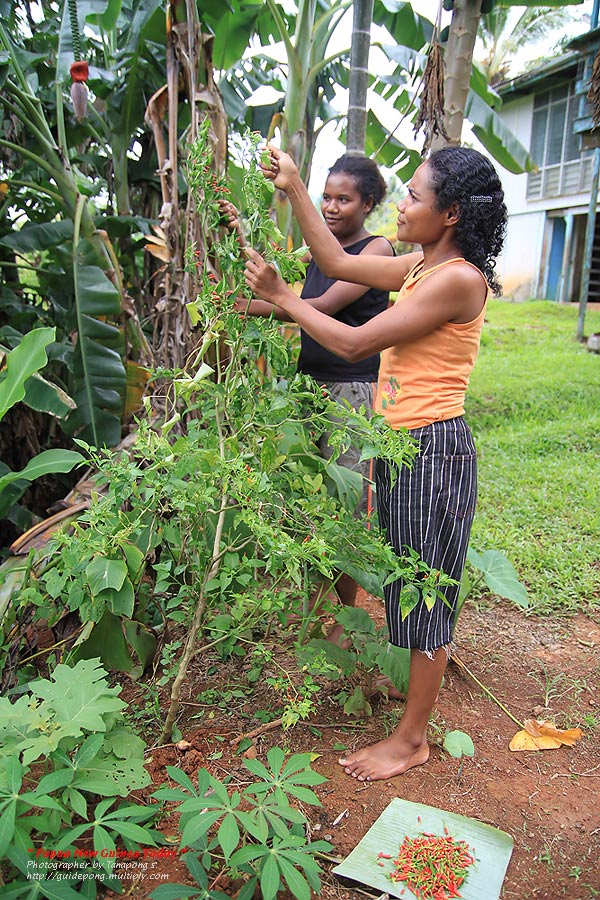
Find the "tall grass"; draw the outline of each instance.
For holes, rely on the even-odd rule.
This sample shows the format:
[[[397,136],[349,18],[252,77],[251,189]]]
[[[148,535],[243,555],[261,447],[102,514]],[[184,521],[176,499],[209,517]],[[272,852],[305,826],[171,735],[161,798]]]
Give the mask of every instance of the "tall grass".
[[[477,550],[501,549],[514,564],[529,590],[534,613],[600,612],[600,354],[591,353],[575,339],[578,308],[544,301],[517,303],[495,300],[489,304],[479,358],[471,379],[466,414],[475,436],[479,457],[479,499],[471,543]],[[589,309],[586,316],[586,333],[600,332],[600,312]]]

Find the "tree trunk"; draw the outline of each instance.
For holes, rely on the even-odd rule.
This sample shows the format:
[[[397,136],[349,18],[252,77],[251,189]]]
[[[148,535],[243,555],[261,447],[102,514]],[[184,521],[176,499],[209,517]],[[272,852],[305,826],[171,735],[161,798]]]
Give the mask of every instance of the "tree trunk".
[[[449,36],[444,57],[446,74],[444,83],[445,95],[445,112],[444,121],[449,140],[447,141],[439,134],[432,143],[432,150],[438,149],[448,143],[456,145],[460,144],[464,112],[469,90],[473,53],[481,12],[482,0],[454,0],[454,4]]]
[[[369,72],[368,67],[371,24],[373,13],[374,0],[354,0],[353,7],[353,23],[350,68],[348,118],[346,150],[349,155],[363,155],[365,147],[367,114],[366,102]]]
[[[162,266],[153,281],[155,297],[155,347],[157,362],[167,367],[182,367],[195,339],[192,335],[186,305],[196,294],[195,276],[186,270],[186,255],[190,247],[194,247],[201,261],[206,261],[212,237],[201,232],[200,220],[196,213],[191,192],[187,192],[184,209],[178,186],[182,149],[195,139],[200,121],[206,116],[210,117],[214,142],[213,164],[216,171],[224,171],[227,150],[227,119],[220,94],[213,78],[212,55],[212,36],[201,32],[197,11],[192,0],[187,0],[182,7],[170,0],[167,18],[167,84],[152,97],[146,112],[146,121],[152,129],[158,157],[162,197],[162,208],[159,217],[165,240],[167,264]],[[186,96],[189,110],[189,122],[182,136],[179,125],[180,93]]]

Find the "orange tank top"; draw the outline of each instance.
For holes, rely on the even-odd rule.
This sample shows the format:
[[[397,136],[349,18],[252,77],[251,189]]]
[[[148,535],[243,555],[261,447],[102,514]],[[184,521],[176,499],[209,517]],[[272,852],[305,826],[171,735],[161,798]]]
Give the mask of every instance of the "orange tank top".
[[[452,418],[464,414],[464,401],[469,378],[478,353],[486,305],[485,301],[481,311],[473,321],[459,324],[448,322],[409,344],[394,346],[382,351],[375,411],[384,416],[393,429],[407,428],[413,429],[438,421]],[[420,262],[411,270],[398,294],[396,302],[401,302],[427,277],[442,267],[458,262],[472,266],[479,272],[487,289],[487,284],[480,270],[462,258],[456,257],[424,271]]]

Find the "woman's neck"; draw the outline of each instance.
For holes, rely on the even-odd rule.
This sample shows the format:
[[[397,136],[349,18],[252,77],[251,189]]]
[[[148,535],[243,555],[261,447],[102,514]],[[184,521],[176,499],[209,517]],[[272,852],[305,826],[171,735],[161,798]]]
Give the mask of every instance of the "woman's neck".
[[[445,262],[451,259],[464,257],[464,255],[458,246],[452,235],[450,234],[432,244],[422,246],[423,254],[423,268],[426,269],[432,268]]]
[[[350,246],[367,237],[371,234],[362,226],[359,230],[351,234],[352,235],[345,236],[339,239],[339,243],[343,248]]]

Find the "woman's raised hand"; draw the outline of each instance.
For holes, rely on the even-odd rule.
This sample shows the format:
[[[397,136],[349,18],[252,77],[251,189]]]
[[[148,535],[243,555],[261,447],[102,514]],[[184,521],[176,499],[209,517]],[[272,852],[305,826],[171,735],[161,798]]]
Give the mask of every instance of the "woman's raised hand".
[[[246,250],[247,260],[245,270],[245,280],[254,293],[260,297],[277,305],[277,298],[281,289],[285,284],[272,266],[268,265],[262,257],[254,249],[248,248]]]
[[[267,144],[267,150],[262,152],[259,166],[264,175],[273,182],[275,186],[281,190],[286,191],[291,178],[298,175],[298,170],[291,156],[270,144]],[[265,158],[268,153],[268,164]]]

